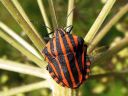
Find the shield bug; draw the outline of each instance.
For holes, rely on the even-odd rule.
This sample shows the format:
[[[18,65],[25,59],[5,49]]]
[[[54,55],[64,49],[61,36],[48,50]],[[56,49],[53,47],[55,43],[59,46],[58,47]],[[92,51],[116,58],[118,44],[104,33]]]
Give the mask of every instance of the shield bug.
[[[87,45],[84,44],[84,42],[83,38],[75,35],[73,35],[70,33],[72,29],[72,27],[67,30],[61,28],[57,28],[54,33],[53,38],[50,39],[46,45],[42,52],[45,56],[46,60],[48,63],[47,69],[49,72],[51,76],[56,82],[62,86],[75,89],[76,88],[77,88],[89,77],[90,67],[90,61],[87,55]]]

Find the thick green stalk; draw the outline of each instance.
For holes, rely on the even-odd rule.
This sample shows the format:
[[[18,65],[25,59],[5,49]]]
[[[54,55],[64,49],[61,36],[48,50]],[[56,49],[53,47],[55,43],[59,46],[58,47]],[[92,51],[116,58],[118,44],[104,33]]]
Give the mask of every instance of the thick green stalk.
[[[87,34],[84,39],[85,43],[90,44],[96,34],[101,26],[106,17],[110,11],[112,7],[116,1],[117,0],[107,0],[107,1],[100,13],[95,21]]]
[[[109,31],[112,27],[114,25],[119,21],[122,16],[128,12],[128,2],[127,4],[123,6],[117,14],[115,14],[115,15],[105,26],[98,34],[94,39],[89,47],[89,53],[92,52],[92,51],[101,40]]]
[[[17,0],[1,0],[1,1],[3,4],[11,14],[14,18],[16,20],[26,33],[30,39],[39,51],[41,52],[45,44],[45,43],[39,36],[32,25],[33,24],[29,24],[31,23],[25,14],[25,12],[23,12],[23,10],[21,6],[20,5]]]
[[[68,88],[62,87],[55,82],[55,81],[52,80],[50,81],[53,85],[52,90],[52,96],[73,96],[72,91],[72,89]],[[53,82],[51,82],[51,81],[52,81]]]

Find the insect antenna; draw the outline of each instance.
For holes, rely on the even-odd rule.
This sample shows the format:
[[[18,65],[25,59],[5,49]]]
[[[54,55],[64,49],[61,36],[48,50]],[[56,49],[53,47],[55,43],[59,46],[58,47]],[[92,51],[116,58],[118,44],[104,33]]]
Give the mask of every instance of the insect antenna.
[[[53,28],[51,28],[47,26],[43,25],[43,27],[45,27],[53,31]]]
[[[74,7],[67,16],[67,19],[69,17],[76,7]]]

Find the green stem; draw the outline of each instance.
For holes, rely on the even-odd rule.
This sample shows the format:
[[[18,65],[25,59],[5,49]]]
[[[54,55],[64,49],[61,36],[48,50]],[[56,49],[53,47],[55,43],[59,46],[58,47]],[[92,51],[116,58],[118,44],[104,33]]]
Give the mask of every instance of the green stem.
[[[97,54],[92,62],[93,66],[92,64],[93,67],[95,64],[101,64],[102,61],[102,64],[106,61],[110,59],[111,59],[111,57],[124,48],[128,46],[128,37],[127,36],[124,38],[113,47],[112,47],[108,50],[107,51],[100,54]]]
[[[49,22],[48,17],[46,13],[44,5],[42,1],[43,0],[37,0],[37,2],[39,6],[42,16],[46,26],[48,27],[50,27],[48,28],[47,29],[48,33],[51,33],[51,30],[49,29],[50,28],[51,28],[51,26]],[[52,38],[52,34],[51,34],[48,36]]]
[[[78,96],[78,92],[79,88],[77,89],[72,89],[72,96]]]
[[[57,18],[56,15],[54,6],[53,1],[54,0],[48,0],[50,10],[52,19],[52,21],[54,28],[58,28]]]
[[[47,71],[44,69],[40,69],[42,68],[35,67],[28,65],[27,65],[20,63],[8,60],[6,60],[0,59],[0,69],[6,70],[9,71],[18,72],[19,73],[31,75],[41,78],[46,79],[50,78]]]
[[[99,78],[108,77],[113,76],[111,77],[115,76],[113,77],[120,76],[128,74],[128,69],[124,70],[123,70],[119,72],[114,71],[116,72],[108,72],[104,73],[100,74],[102,73],[98,74],[95,74],[90,76],[90,79],[94,79]]]
[[[87,34],[84,39],[85,43],[90,44],[96,34],[101,26],[106,17],[110,11],[112,7],[116,1],[117,0],[107,0],[107,1],[100,13],[95,21]]]
[[[90,46],[89,47],[89,53],[91,53],[96,46],[101,40],[109,31],[112,27],[114,25],[119,21],[122,16],[128,12],[128,2],[127,4],[123,6],[117,14],[108,22],[105,26],[98,34],[94,39]]]
[[[35,90],[43,88],[50,88],[50,86],[48,82],[46,81],[39,81],[41,82],[37,82],[32,84],[25,85],[20,87],[13,88],[6,91],[0,92],[0,96],[10,96],[15,95],[19,93],[23,93]]]
[[[67,26],[73,25],[73,14],[74,4],[74,0],[68,0],[68,10],[67,14],[68,18],[67,16],[67,22],[66,26],[69,27]]]
[[[68,88],[62,87],[59,85],[54,81],[52,81],[53,87],[52,91],[53,95],[54,96],[73,96],[72,91],[72,89]]]
[[[0,27],[5,33],[6,35],[6,33],[11,37],[14,39],[16,40],[14,41],[20,42],[18,43],[22,45],[21,46],[25,47],[25,48],[37,57],[37,58],[42,59],[41,55],[39,54],[37,50],[28,43],[23,39],[19,36],[12,30],[2,22],[0,20]]]
[[[14,18],[16,20],[26,33],[30,39],[39,51],[41,52],[45,44],[45,43],[39,36],[36,31],[27,17],[25,13],[20,5],[17,0],[1,0],[1,1],[3,4],[11,14]]]
[[[42,60],[38,58],[36,58],[38,57],[33,54],[28,50],[24,47],[18,42],[14,39],[12,38],[4,32],[5,31],[0,30],[0,37],[4,39],[6,41],[11,45],[14,47],[23,54],[27,57],[28,57],[28,59],[32,61],[36,64],[42,68],[45,68],[47,64],[45,64],[47,63]]]

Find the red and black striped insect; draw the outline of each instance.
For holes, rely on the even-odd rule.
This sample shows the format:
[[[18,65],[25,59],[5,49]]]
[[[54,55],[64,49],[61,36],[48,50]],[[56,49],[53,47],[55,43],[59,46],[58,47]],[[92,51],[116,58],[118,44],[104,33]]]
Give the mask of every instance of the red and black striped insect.
[[[76,88],[77,88],[89,77],[90,67],[90,61],[87,55],[87,45],[84,44],[84,42],[83,38],[75,35],[70,34],[71,29],[67,32],[63,29],[59,28],[57,29],[56,29],[53,36],[46,45],[44,49],[43,48],[43,53],[45,56],[46,60],[48,63],[47,69],[49,72],[51,76],[56,82],[62,86],[75,89]]]

